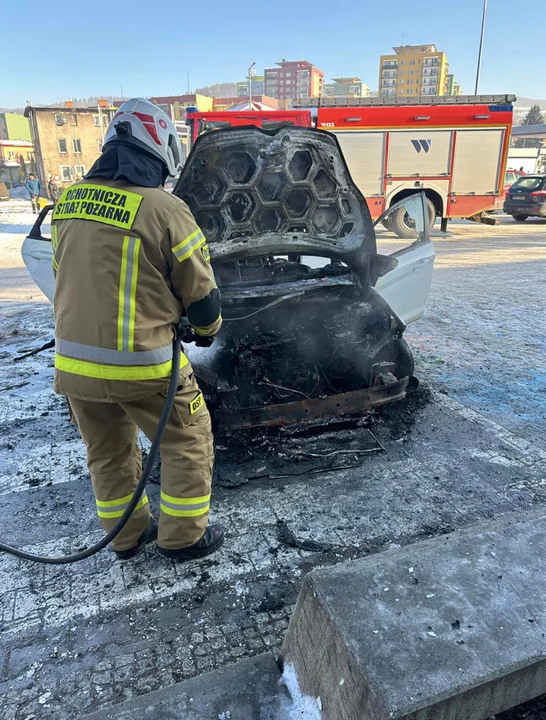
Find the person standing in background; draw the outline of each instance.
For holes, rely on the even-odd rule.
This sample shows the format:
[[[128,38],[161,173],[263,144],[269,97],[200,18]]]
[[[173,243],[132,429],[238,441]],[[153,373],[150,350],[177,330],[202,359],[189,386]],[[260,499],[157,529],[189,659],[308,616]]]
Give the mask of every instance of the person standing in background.
[[[61,191],[57,183],[58,177],[56,176],[51,176],[48,185],[48,191],[49,197],[54,204],[57,202],[61,194]]]
[[[35,214],[39,213],[40,208],[39,205],[39,198],[41,190],[41,182],[37,179],[33,173],[30,173],[26,182],[25,187],[29,193],[32,206],[33,213]]]

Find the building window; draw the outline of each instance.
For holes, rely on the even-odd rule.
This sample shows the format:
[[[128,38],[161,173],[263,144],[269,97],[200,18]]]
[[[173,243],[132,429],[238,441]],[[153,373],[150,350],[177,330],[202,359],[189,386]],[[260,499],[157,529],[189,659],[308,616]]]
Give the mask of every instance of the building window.
[[[79,139],[73,139],[73,152],[77,154],[81,154],[82,150],[81,149],[81,140]]]
[[[408,73],[408,75],[414,75],[414,70],[409,70]]]
[[[400,63],[400,65],[403,65],[401,66],[405,65],[405,61],[402,60]]]
[[[411,65],[415,65],[415,60],[410,60],[409,63]]]
[[[403,80],[402,78],[399,82],[400,85],[403,85],[405,82],[404,78]]]
[[[399,75],[402,76],[404,76],[404,71],[400,71]]]
[[[77,126],[78,122],[78,119],[76,114],[71,114],[70,117],[70,124],[73,126]]]
[[[58,142],[58,149],[59,153],[67,153],[67,143],[66,139],[59,139]]]
[[[62,165],[60,166],[61,176],[61,180],[64,182],[71,182],[71,169],[69,165]]]
[[[400,92],[400,94],[404,94],[404,89],[401,89]]]
[[[412,94],[412,90],[410,87],[407,92],[408,94]]]
[[[62,126],[64,123],[64,119],[62,114],[55,114],[55,121],[57,125]]]
[[[75,169],[75,172],[76,176],[80,178],[84,176],[86,172],[86,167],[83,165],[76,165],[74,169]]]

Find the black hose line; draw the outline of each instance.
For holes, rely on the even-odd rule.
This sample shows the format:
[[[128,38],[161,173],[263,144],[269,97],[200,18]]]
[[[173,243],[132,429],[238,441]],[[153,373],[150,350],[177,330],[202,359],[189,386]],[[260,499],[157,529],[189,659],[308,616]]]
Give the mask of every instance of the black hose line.
[[[122,530],[131,516],[143,493],[152,471],[166,426],[173,408],[178,386],[181,356],[181,344],[180,333],[177,333],[173,345],[173,356],[171,378],[166,398],[153,441],[140,478],[131,500],[116,524],[100,541],[80,552],[68,556],[54,557],[41,556],[27,552],[0,542],[0,550],[30,561],[46,564],[59,565],[77,562],[95,554],[107,546]]]

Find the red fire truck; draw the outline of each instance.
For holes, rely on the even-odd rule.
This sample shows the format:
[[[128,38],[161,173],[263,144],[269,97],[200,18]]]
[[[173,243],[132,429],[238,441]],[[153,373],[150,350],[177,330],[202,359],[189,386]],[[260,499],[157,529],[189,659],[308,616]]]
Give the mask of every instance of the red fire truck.
[[[353,178],[365,197],[373,218],[377,218],[392,205],[412,194],[424,191],[427,196],[431,223],[440,216],[444,231],[450,218],[468,218],[495,222],[486,214],[504,194],[504,179],[511,133],[515,95],[484,95],[451,97],[439,96],[413,98],[305,98],[294,100],[295,110],[260,112],[227,111],[214,113],[187,113],[193,142],[201,132],[238,125],[253,124],[262,127],[274,127],[280,124],[312,125],[336,134]],[[415,230],[407,224],[407,215],[402,208],[389,218],[389,227],[401,237],[413,237]]]

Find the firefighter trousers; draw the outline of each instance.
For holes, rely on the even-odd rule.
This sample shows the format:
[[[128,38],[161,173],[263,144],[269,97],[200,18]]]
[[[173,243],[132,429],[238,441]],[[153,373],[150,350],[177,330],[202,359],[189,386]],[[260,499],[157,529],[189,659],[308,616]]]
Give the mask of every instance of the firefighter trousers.
[[[207,527],[210,501],[213,460],[213,445],[210,416],[193,374],[179,388],[160,448],[161,460],[161,486],[158,543],[162,548],[175,549],[186,547],[198,541]],[[118,521],[131,498],[141,473],[142,461],[138,440],[138,427],[152,441],[165,401],[165,394],[157,394],[132,402],[106,403],[80,400],[73,397],[68,397],[71,410],[87,449],[87,462],[92,481],[100,523],[105,531],[109,531]],[[149,524],[151,517],[148,499],[145,493],[125,527],[112,543],[113,550],[124,550],[134,547],[139,537]]]

